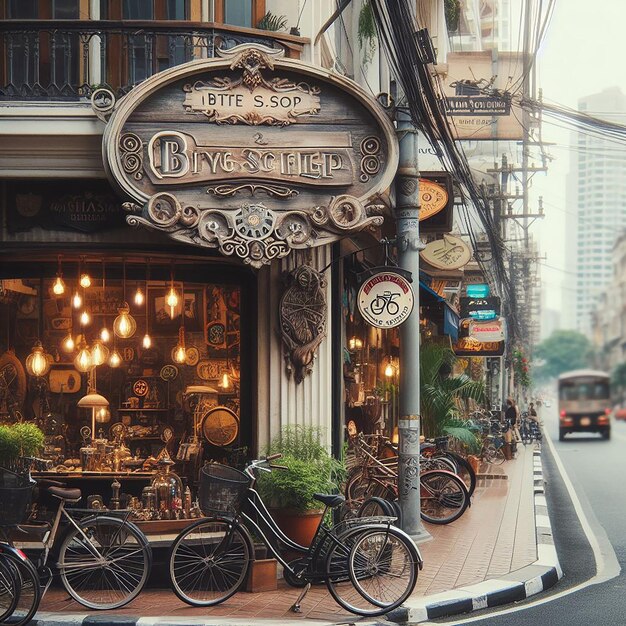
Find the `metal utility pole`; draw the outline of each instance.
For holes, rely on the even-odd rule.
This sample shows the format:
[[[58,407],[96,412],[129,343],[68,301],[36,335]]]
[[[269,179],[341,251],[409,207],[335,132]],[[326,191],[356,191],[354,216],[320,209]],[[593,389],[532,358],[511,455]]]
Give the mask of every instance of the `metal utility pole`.
[[[432,538],[422,524],[420,513],[420,388],[419,260],[419,253],[422,247],[419,235],[419,184],[417,130],[413,125],[408,112],[398,109],[397,120],[397,130],[399,137],[399,166],[395,184],[396,198],[395,214],[399,268],[412,272],[415,301],[413,311],[400,328],[399,437],[398,489],[403,528],[417,544]]]

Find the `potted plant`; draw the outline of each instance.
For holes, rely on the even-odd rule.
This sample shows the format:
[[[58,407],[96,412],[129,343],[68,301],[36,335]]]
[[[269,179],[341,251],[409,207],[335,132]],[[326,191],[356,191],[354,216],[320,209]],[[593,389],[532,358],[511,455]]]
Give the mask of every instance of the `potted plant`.
[[[332,457],[322,443],[321,430],[315,427],[287,426],[272,441],[268,449],[268,454],[280,453],[284,456],[274,462],[289,469],[260,474],[257,486],[261,496],[268,506],[281,529],[293,540],[302,545],[309,545],[322,516],[323,508],[312,496],[316,493],[332,493],[338,491],[338,485],[344,472],[343,464]]]
[[[0,425],[0,466],[15,472],[21,472],[23,469],[23,465],[20,461],[21,457],[35,456],[40,452],[44,445],[44,437],[43,433],[35,424],[27,422],[22,422],[11,425]]]

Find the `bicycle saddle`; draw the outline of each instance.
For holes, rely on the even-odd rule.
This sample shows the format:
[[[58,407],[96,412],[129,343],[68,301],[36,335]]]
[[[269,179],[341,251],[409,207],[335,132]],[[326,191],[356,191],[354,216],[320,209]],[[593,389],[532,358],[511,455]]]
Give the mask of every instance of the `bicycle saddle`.
[[[335,508],[341,505],[345,502],[345,496],[338,494],[321,494],[317,493],[313,494],[313,498],[318,501],[331,508]]]
[[[77,488],[67,488],[54,486],[48,487],[48,492],[52,495],[58,498],[67,502],[73,503],[77,502],[81,499],[82,495],[81,490]]]

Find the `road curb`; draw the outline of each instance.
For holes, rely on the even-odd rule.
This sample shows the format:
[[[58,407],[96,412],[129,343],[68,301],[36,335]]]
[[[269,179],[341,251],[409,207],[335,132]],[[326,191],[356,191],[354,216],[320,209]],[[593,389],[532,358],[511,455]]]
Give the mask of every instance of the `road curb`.
[[[391,621],[406,624],[417,624],[431,619],[452,616],[520,601],[546,590],[555,585],[563,576],[553,538],[544,491],[544,481],[540,450],[533,450],[533,484],[537,549],[537,560],[532,564],[497,579],[486,580],[480,583],[421,598],[410,599],[401,607],[385,616]]]

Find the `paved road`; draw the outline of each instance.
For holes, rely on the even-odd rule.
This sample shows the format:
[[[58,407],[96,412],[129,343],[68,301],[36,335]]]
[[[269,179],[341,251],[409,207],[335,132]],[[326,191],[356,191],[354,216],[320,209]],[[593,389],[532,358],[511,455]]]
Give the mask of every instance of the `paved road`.
[[[569,435],[563,443],[558,441],[558,411],[554,406],[542,409],[545,429],[551,436],[555,448],[569,477],[594,534],[598,539],[605,574],[612,577],[621,566],[622,570],[617,576],[559,596],[594,577],[596,569],[593,553],[583,531],[566,488],[547,445],[543,446],[544,475],[546,479],[546,493],[555,540],[562,568],[566,576],[550,591],[539,598],[543,600],[554,598],[536,605],[536,597],[519,606],[522,610],[476,614],[469,618],[447,619],[436,623],[452,624],[468,622],[490,626],[516,626],[524,624],[558,626],[611,626],[626,625],[626,497],[626,422],[612,422],[612,440],[606,442],[598,436]]]

